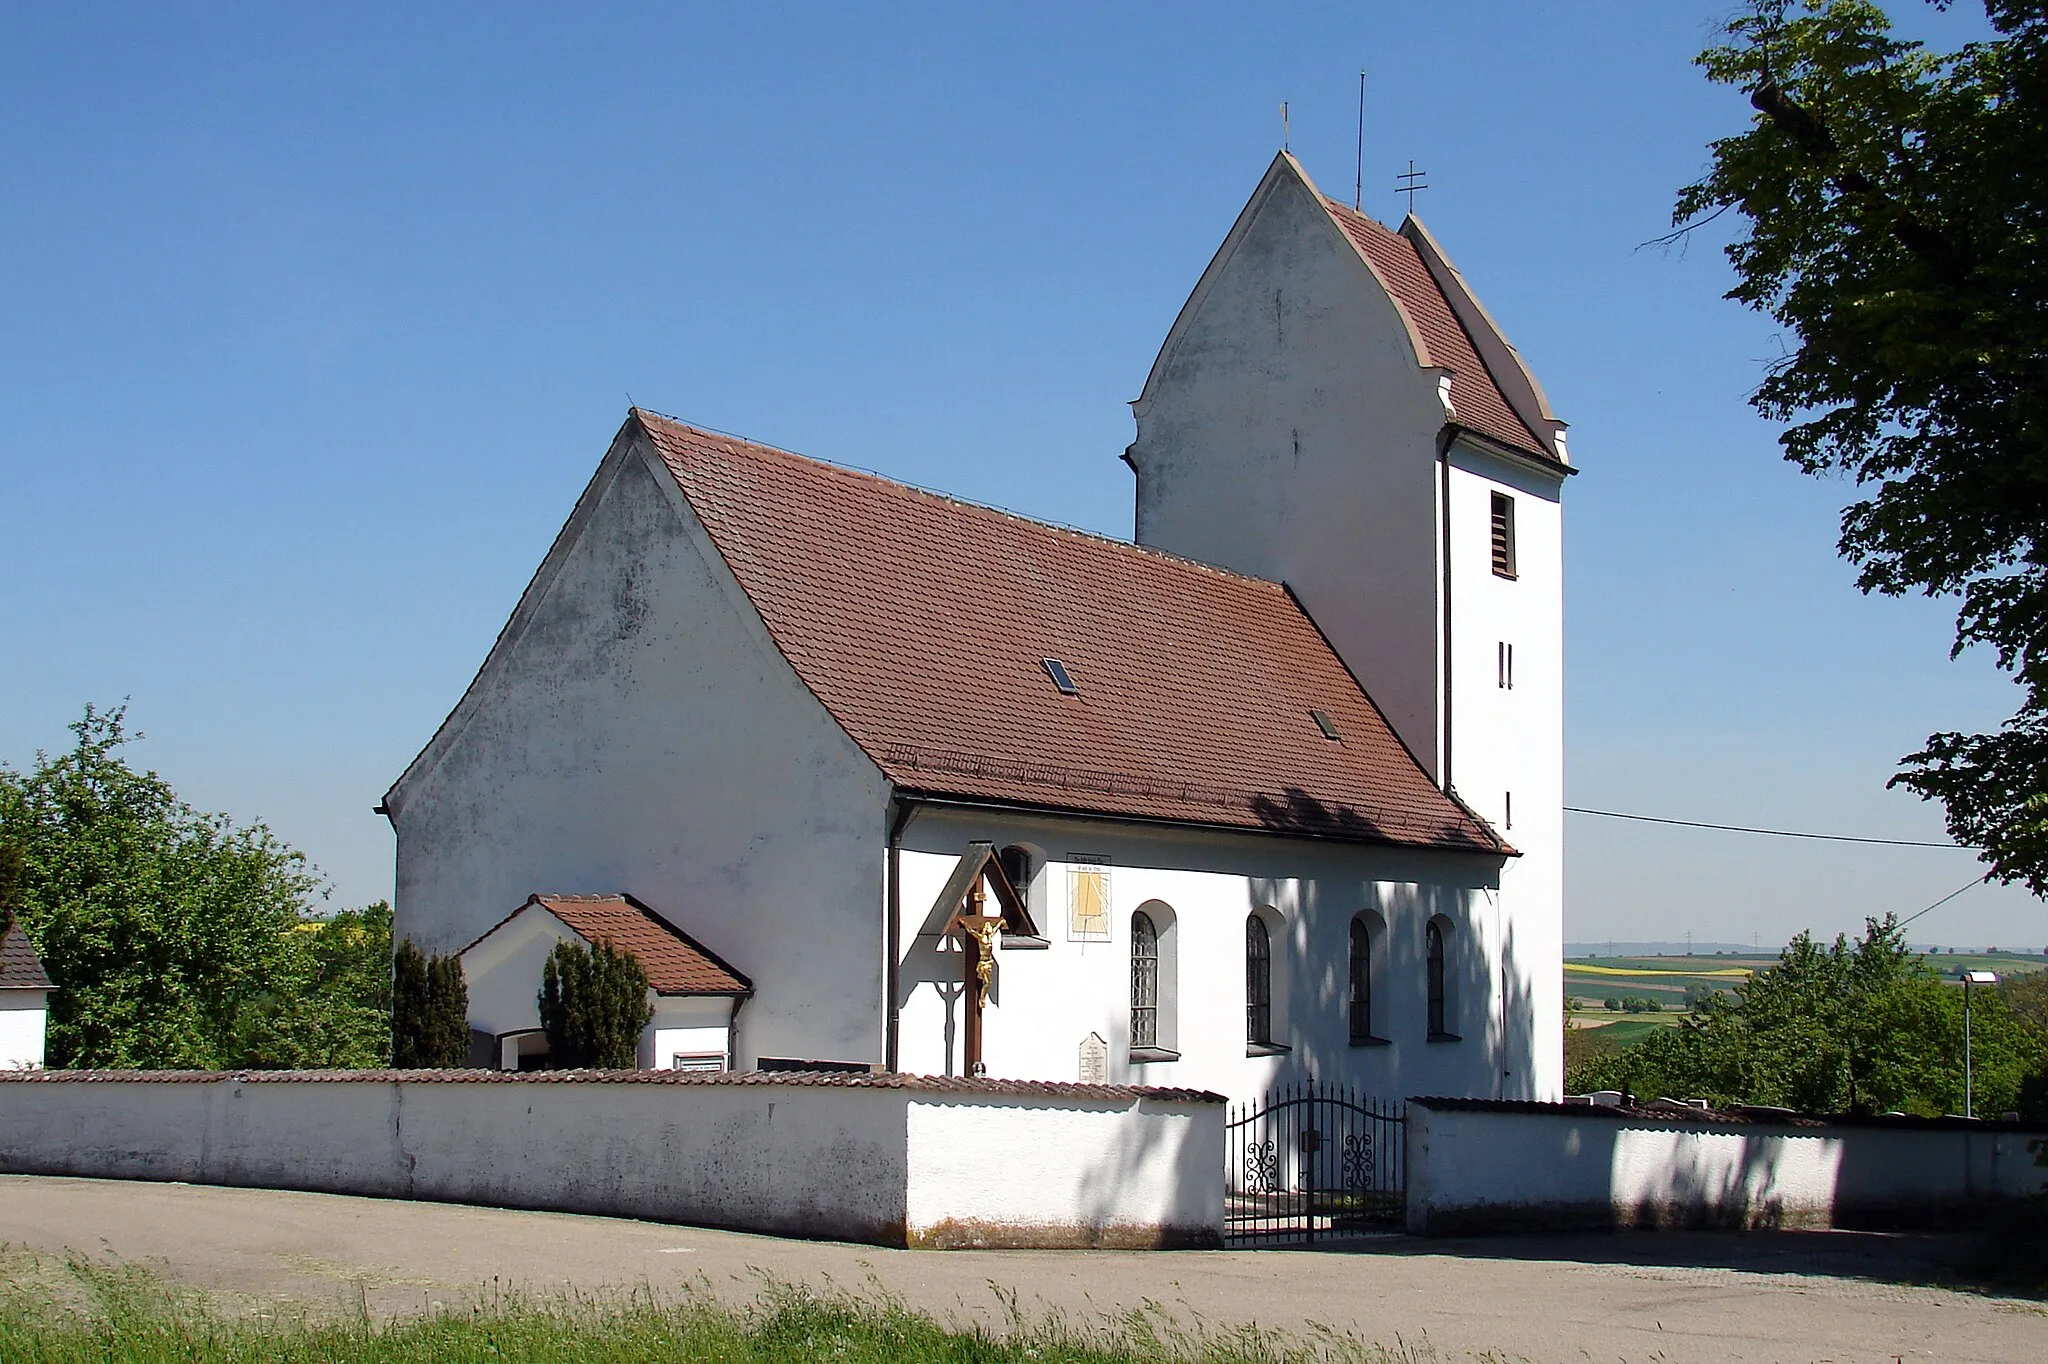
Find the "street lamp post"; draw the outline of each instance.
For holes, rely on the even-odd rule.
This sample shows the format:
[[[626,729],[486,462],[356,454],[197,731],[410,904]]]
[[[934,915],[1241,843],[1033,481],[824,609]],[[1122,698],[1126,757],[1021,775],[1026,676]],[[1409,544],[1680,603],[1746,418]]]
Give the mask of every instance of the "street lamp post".
[[[1990,985],[1997,982],[1998,977],[1991,971],[1974,970],[1963,972],[1965,997],[1965,1117],[1974,1117],[1973,1089],[1972,1042],[1971,1034],[1972,1028],[1970,988],[1974,984]]]

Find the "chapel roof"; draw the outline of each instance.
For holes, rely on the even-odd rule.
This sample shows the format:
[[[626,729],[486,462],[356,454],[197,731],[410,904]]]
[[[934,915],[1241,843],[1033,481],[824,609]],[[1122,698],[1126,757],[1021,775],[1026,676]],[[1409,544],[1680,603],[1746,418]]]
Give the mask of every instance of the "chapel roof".
[[[1548,463],[1560,463],[1556,451],[1532,429],[1503,392],[1500,379],[1488,368],[1443,288],[1426,263],[1416,239],[1390,229],[1362,213],[1322,195],[1323,206],[1372,265],[1419,331],[1434,363],[1451,371],[1451,397],[1456,423]]]
[[[24,930],[18,922],[0,918],[0,989],[22,989],[47,990],[54,987]]]
[[[689,936],[628,894],[559,895],[534,893],[520,908],[542,907],[592,946],[607,941],[616,949],[628,952],[637,960],[655,992],[662,995],[751,995],[751,982]]]
[[[797,675],[893,785],[910,792],[1057,810],[1437,848],[1510,852],[1490,827],[1434,785],[1286,587],[1104,537],[1043,523],[701,429],[636,408],[628,420],[644,431]],[[1061,691],[1043,660],[1063,663],[1076,694]]]

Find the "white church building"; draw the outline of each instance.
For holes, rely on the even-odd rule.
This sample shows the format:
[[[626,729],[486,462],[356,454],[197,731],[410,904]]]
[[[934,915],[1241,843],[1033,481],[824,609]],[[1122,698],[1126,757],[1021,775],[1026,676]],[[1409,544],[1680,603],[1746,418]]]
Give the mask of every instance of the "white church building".
[[[632,410],[466,694],[383,801],[397,835],[396,933],[510,976],[471,992],[501,1017],[472,1019],[501,1065],[537,1063],[530,1009],[545,945],[589,929],[589,896],[645,915],[720,969],[717,992],[670,999],[642,1049],[644,1064],[848,1068],[1183,1086],[1244,1098],[1309,1075],[1389,1098],[1418,1094],[1553,1099],[1561,1094],[1562,812],[1561,488],[1569,473],[1562,426],[1520,358],[1419,220],[1392,230],[1323,196],[1285,153],[1272,164],[1172,326],[1135,406],[1136,537],[1129,543],[1038,522]],[[688,1020],[689,1046],[655,1040]]]

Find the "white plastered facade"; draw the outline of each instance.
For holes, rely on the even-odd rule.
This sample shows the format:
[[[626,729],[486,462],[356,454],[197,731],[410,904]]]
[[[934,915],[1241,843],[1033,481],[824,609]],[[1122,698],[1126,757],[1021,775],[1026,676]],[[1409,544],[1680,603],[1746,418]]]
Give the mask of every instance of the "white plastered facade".
[[[1498,859],[1462,854],[928,806],[903,831],[900,1068],[917,1073],[959,1074],[962,1061],[962,954],[935,903],[964,846],[975,840],[1025,848],[1034,856],[1026,896],[1040,942],[1000,942],[982,1029],[986,1073],[1007,1079],[1083,1080],[1081,1050],[1092,1034],[1108,1043],[1108,1082],[1202,1088],[1241,1100],[1310,1075],[1393,1100],[1416,1092],[1521,1098],[1537,1083],[1526,1029],[1506,1026],[1490,962],[1499,957]],[[1179,1053],[1175,1059],[1134,1060],[1131,1045],[1132,918],[1144,911],[1159,932],[1160,972],[1156,1051]],[[1270,1047],[1249,1044],[1246,1010],[1246,918],[1255,912],[1267,921],[1272,942]],[[1350,1041],[1348,968],[1351,920],[1362,913],[1373,926],[1371,1041]],[[1447,984],[1450,1039],[1428,1039],[1424,931],[1433,917],[1449,925]],[[1076,864],[1109,876],[1105,937],[1075,934],[1071,874]]]

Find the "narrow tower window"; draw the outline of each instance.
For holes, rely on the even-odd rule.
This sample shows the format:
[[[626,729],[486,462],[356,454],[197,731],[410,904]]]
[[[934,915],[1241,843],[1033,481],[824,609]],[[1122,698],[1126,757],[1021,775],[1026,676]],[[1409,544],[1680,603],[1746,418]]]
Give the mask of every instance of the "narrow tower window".
[[[1492,570],[1495,575],[1511,579],[1517,577],[1515,535],[1514,501],[1511,496],[1496,492],[1491,495],[1491,550]]]
[[[1497,686],[1502,689],[1514,689],[1514,646],[1510,643],[1502,641],[1497,644]]]

